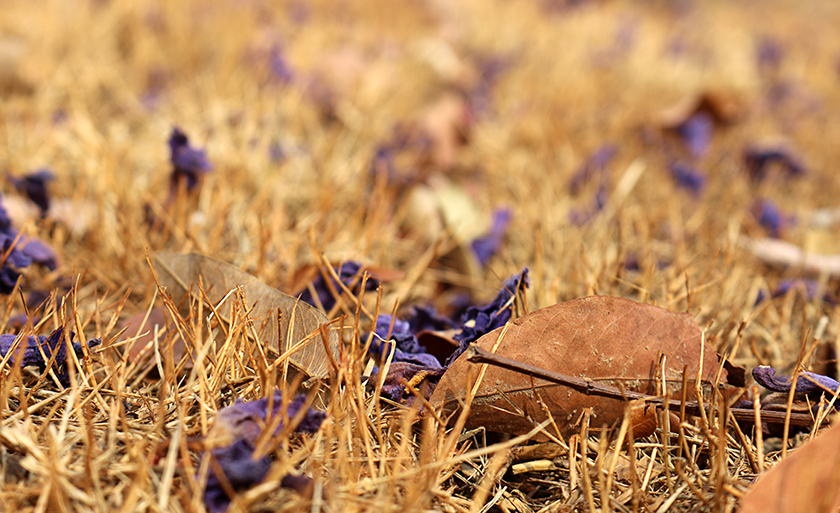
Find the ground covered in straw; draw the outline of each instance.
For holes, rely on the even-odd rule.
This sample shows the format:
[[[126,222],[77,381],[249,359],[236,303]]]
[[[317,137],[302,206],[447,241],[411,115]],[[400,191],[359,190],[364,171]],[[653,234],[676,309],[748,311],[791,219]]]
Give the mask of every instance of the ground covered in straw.
[[[772,237],[819,254],[837,254],[840,145],[840,4],[816,1],[479,1],[401,0],[27,1],[7,0],[0,11],[0,155],[2,203],[12,223],[3,227],[0,332],[9,334],[0,371],[0,499],[6,511],[203,511],[212,461],[207,455],[216,413],[239,398],[251,402],[284,388],[281,403],[293,397],[287,364],[251,341],[255,328],[240,307],[224,331],[212,322],[211,306],[195,300],[181,319],[145,330],[148,349],[139,355],[126,350],[140,341],[126,322],[170,301],[152,277],[152,262],[158,252],[197,253],[230,263],[284,293],[297,293],[333,263],[360,261],[382,287],[342,298],[327,314],[343,325],[341,358],[330,363],[326,391],[308,398],[327,415],[313,434],[284,429],[257,442],[272,464],[261,484],[237,493],[229,511],[733,511],[758,476],[810,434],[743,431],[717,409],[670,437],[665,431],[614,446],[617,428],[605,437],[578,435],[535,447],[522,437],[443,426],[422,402],[379,401],[368,377],[372,366],[361,353],[377,312],[403,312],[406,306],[431,304],[450,313],[461,303],[489,303],[507,278],[529,267],[530,287],[517,307],[524,312],[592,294],[620,296],[692,314],[711,346],[739,366],[773,365],[786,375],[813,364],[822,374],[836,374],[837,282],[830,271],[765,265],[745,240]],[[63,369],[22,365],[8,344],[55,333],[60,342],[99,340],[68,354]],[[492,227],[493,211],[511,216],[487,261],[477,259],[471,243]],[[38,187],[12,180],[46,167],[49,204],[38,205]],[[172,160],[167,142],[177,126],[189,139],[188,153]],[[38,239],[54,251],[56,261],[14,252]],[[176,336],[194,351],[173,354]],[[282,477],[311,477],[298,487]]]

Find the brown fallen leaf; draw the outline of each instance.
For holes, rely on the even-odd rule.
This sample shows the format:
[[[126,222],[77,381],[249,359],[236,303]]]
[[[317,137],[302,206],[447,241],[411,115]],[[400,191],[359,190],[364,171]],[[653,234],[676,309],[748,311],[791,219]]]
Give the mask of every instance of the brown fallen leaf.
[[[674,129],[696,113],[705,113],[711,116],[715,123],[722,125],[733,123],[743,114],[744,107],[741,101],[732,94],[719,91],[709,91],[698,95],[687,97],[657,114],[654,119],[654,123],[665,129]]]
[[[148,318],[146,318],[146,311],[140,311],[122,322],[120,326],[126,329],[125,337],[137,337],[128,350],[128,361],[133,362],[137,360],[148,345],[154,343],[155,327],[160,331],[164,329],[167,325],[172,326],[172,321],[167,310],[161,307],[154,307],[149,313]],[[172,350],[175,365],[183,358],[185,346],[177,330],[172,336]],[[185,368],[192,369],[192,362],[187,362]],[[167,357],[166,353],[162,352],[162,356]],[[146,319],[145,324],[142,323]]]
[[[783,512],[787,513],[834,512],[840,511],[840,426],[835,425],[812,440],[807,442],[761,477],[741,501],[739,509],[740,513],[760,513]]]
[[[268,316],[268,320],[260,340],[268,349],[281,354],[329,322],[325,314],[316,308],[266,285],[253,276],[228,263],[195,254],[182,255],[170,252],[160,252],[155,257],[155,265],[160,282],[174,298],[177,303],[189,289],[195,297],[199,297],[198,284],[201,278],[208,300],[216,306],[233,288],[240,287],[250,309],[250,314],[255,326],[259,328]],[[310,342],[289,357],[290,364],[312,377],[326,377],[329,369],[329,360],[320,334],[314,334]],[[328,329],[328,344],[333,355],[337,357],[339,339],[335,331]],[[229,307],[226,303],[218,312],[226,323]],[[277,324],[278,309],[282,312],[280,331]],[[294,324],[290,334],[289,327],[293,316]]]
[[[513,321],[501,341],[502,327],[477,340],[478,347],[492,351],[497,342],[496,354],[546,369],[615,386],[621,385],[628,391],[657,395],[655,378],[660,354],[664,355],[664,372],[669,391],[677,398],[682,381],[683,368],[687,367],[689,383],[693,384],[702,362],[702,380],[709,383],[715,379],[719,366],[717,354],[702,338],[702,333],[690,314],[676,312],[622,298],[607,296],[591,296],[540,309]],[[483,426],[489,430],[513,434],[524,434],[547,417],[533,389],[537,390],[563,435],[575,434],[580,428],[575,425],[585,408],[593,407],[592,426],[612,426],[622,420],[627,402],[620,399],[593,396],[499,367],[488,367],[472,403],[466,428]],[[442,377],[430,400],[434,407],[443,409],[445,416],[454,413],[467,395],[467,376],[477,376],[481,367],[459,357]],[[643,418],[645,412],[640,411],[634,420],[636,436],[646,436],[656,425]],[[721,381],[726,382],[728,371],[721,370]]]

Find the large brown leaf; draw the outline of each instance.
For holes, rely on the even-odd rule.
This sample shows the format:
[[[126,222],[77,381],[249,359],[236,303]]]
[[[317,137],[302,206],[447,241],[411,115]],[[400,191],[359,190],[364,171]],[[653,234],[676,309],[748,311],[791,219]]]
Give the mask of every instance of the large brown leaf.
[[[676,394],[681,385],[683,368],[687,365],[689,382],[693,384],[701,359],[702,334],[691,315],[611,296],[591,296],[540,309],[514,321],[495,350],[497,354],[566,375],[590,379],[641,393],[656,395],[655,375],[660,352],[665,356],[665,376],[672,392]],[[547,417],[532,390],[532,377],[491,365],[487,370],[472,404],[466,428],[485,426],[488,430],[515,434],[525,433]],[[585,407],[594,407],[591,423],[593,428],[616,423],[622,419],[626,403],[620,399],[590,396],[560,385],[533,378],[533,384],[563,434],[567,435],[580,430],[574,425]],[[442,377],[431,398],[432,405],[448,414],[457,410],[467,394],[467,375],[477,376],[480,365],[471,363],[460,356]],[[704,350],[702,380],[713,381],[718,370],[719,360],[713,349],[707,344]],[[480,347],[492,351],[503,331],[501,327],[476,341]],[[637,436],[648,434],[653,426],[642,427],[642,415],[633,421],[638,423]],[[721,380],[726,381],[727,372],[723,369]]]
[[[233,288],[240,287],[251,312],[251,317],[257,327],[262,326],[264,318],[269,317],[260,341],[271,350],[281,354],[330,321],[320,310],[266,285],[253,276],[230,264],[196,254],[178,254],[170,252],[161,252],[154,257],[160,282],[178,303],[190,287],[194,295],[198,295],[198,283],[200,277],[210,302],[217,305]],[[329,361],[320,335],[316,335],[307,345],[290,356],[289,362],[311,377],[324,377],[328,375]],[[336,333],[330,329],[328,344],[334,357],[337,357],[339,339]],[[278,308],[282,311],[281,329],[283,346],[279,347],[278,325],[276,321]],[[229,304],[218,310],[225,323],[229,321]],[[294,312],[294,326],[290,336],[288,329]]]
[[[834,426],[812,440],[807,442],[762,477],[741,501],[739,510],[743,513],[763,513],[782,512],[787,513],[836,512],[840,511],[840,455],[840,426]]]

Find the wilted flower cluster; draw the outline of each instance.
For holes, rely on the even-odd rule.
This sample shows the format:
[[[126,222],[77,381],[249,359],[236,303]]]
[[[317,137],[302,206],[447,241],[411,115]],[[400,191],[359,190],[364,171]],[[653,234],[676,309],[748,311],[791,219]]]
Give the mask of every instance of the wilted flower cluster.
[[[496,299],[487,305],[469,307],[457,323],[441,316],[429,308],[413,308],[410,321],[395,319],[388,315],[380,315],[377,321],[371,351],[382,356],[389,348],[385,341],[394,341],[392,363],[383,381],[381,394],[396,402],[402,401],[410,396],[405,383],[427,382],[429,394],[444,372],[466,349],[470,344],[490,332],[505,325],[512,317],[513,301],[517,293],[528,287],[528,268],[506,280]],[[435,330],[452,328],[461,328],[452,338],[460,346],[452,352],[443,364],[418,341],[417,334],[428,328]],[[377,382],[376,370],[372,383]]]
[[[256,442],[267,425],[273,425],[272,420],[283,414],[283,402],[281,392],[275,391],[272,400],[273,404],[269,413],[269,397],[247,402],[237,399],[234,404],[219,411],[209,438],[217,442],[221,441],[227,444],[210,451],[210,455],[218,465],[211,468],[204,494],[204,502],[210,512],[219,513],[226,511],[232,499],[225,490],[222,479],[236,492],[244,491],[260,483],[268,473],[271,465],[271,459],[268,455],[255,459]],[[296,432],[315,433],[326,416],[324,412],[309,408],[295,428]],[[300,395],[289,403],[284,416],[289,419],[294,419],[306,404],[306,396]],[[284,429],[284,423],[279,421],[273,435],[279,434]],[[222,471],[223,475],[217,474],[216,467]]]
[[[341,295],[342,289],[334,278],[325,279],[320,273],[311,285],[315,292],[315,297],[308,287],[298,294],[300,300],[314,306],[320,306],[328,312],[336,303],[336,295]],[[342,284],[355,294],[360,292],[362,277],[362,266],[358,262],[351,261],[343,263],[334,269]],[[375,290],[380,284],[376,279],[369,277],[365,283],[365,291]]]
[[[48,336],[30,336],[19,342],[18,346],[9,360],[9,365],[15,365],[19,363],[22,367],[36,367],[42,375],[51,368],[55,370],[60,383],[64,386],[70,385],[67,363],[67,352],[63,334],[63,328],[59,327]],[[13,347],[18,337],[13,334],[1,334],[0,339],[0,358],[5,357]],[[70,332],[69,336],[73,350],[79,358],[83,355],[82,342],[71,342],[76,333]],[[92,339],[86,343],[89,348],[99,345],[100,339]]]
[[[34,262],[43,265],[53,271],[57,266],[56,256],[53,251],[42,242],[35,239],[29,239],[19,235],[18,231],[13,227],[6,211],[0,203],[0,245],[2,245],[2,254],[0,254],[0,294],[11,294],[20,275],[19,270],[29,266]]]

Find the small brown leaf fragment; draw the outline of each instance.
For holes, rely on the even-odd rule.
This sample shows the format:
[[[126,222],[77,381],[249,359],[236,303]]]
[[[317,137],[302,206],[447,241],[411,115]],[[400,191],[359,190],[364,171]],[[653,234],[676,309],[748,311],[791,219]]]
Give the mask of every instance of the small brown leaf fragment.
[[[840,512],[840,426],[835,425],[812,440],[807,442],[761,477],[753,487],[741,501],[739,511],[743,513],[766,513],[770,512],[801,513],[821,511],[828,512]]]
[[[262,326],[264,320],[268,317],[261,339],[267,348],[281,354],[311,334],[318,332],[320,326],[329,322],[325,314],[316,308],[263,283],[253,276],[228,263],[195,254],[184,255],[168,252],[161,252],[155,256],[155,267],[161,283],[178,303],[188,289],[194,296],[199,297],[198,283],[201,278],[208,300],[216,306],[233,288],[240,287],[250,309],[250,315],[256,327]],[[309,343],[289,357],[289,362],[311,377],[326,377],[329,369],[329,361],[320,334],[315,334]],[[336,332],[329,330],[328,344],[333,354],[337,358],[338,336]],[[227,303],[217,313],[228,323],[229,307]],[[280,329],[277,322],[278,309],[282,312]],[[294,315],[294,326],[290,335],[289,324]],[[282,333],[282,349],[278,344]]]
[[[702,334],[691,315],[612,296],[591,296],[547,307],[519,318],[508,328],[503,340],[498,341],[503,328],[490,332],[476,342],[479,347],[490,350],[498,343],[496,354],[553,371],[614,386],[623,386],[625,390],[657,396],[656,384],[657,364],[660,354],[664,355],[665,377],[672,397],[679,397],[683,369],[687,368],[689,383],[693,383],[701,365]],[[522,435],[547,418],[540,400],[544,403],[564,437],[577,432],[575,424],[585,408],[593,407],[591,424],[595,427],[615,425],[622,420],[627,402],[620,399],[593,396],[517,372],[493,366],[487,370],[474,398],[466,425],[468,429],[484,426],[488,430]],[[430,401],[434,407],[443,408],[445,416],[454,413],[467,395],[467,377],[478,375],[479,366],[459,357],[442,377]],[[720,362],[713,349],[706,343],[702,357],[702,378],[704,382],[714,381]],[[634,420],[636,436],[647,436],[655,425],[643,424],[645,411],[653,406],[635,409],[639,418]],[[726,383],[727,371],[721,370],[721,380]]]
[[[122,322],[120,326],[126,328],[125,338],[137,337],[128,350],[128,361],[133,362],[137,360],[148,345],[154,343],[155,329],[156,325],[159,332],[172,323],[171,319],[164,308],[156,307],[151,310],[146,317],[147,311],[141,311]],[[172,350],[175,365],[182,359],[184,353],[184,343],[177,331],[173,335]],[[163,358],[167,357],[166,351],[162,354]],[[192,368],[191,362],[185,368]],[[140,330],[142,324],[144,329]]]

